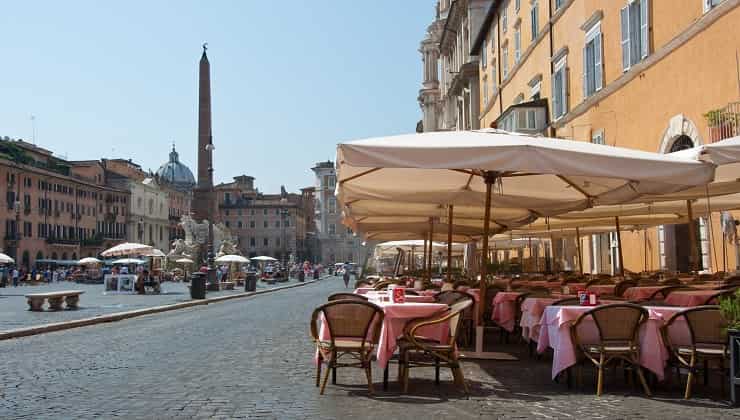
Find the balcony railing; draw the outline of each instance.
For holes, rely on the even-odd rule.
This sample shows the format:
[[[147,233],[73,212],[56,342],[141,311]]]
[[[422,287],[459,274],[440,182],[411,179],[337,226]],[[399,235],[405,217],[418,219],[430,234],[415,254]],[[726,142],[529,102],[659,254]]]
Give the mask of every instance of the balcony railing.
[[[45,241],[49,244],[66,245],[79,245],[81,240],[77,239],[65,239],[54,237],[47,237]]]
[[[740,135],[740,102],[730,103],[722,108],[711,110],[703,116],[707,119],[709,129],[709,142],[713,142]]]

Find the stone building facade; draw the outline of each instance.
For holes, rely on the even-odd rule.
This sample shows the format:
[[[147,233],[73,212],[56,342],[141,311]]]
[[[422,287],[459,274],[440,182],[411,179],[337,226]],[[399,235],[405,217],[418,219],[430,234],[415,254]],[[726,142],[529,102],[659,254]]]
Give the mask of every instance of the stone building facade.
[[[15,259],[19,266],[30,268],[39,260],[73,260],[89,256],[94,256],[104,249],[124,241],[126,233],[127,202],[131,199],[128,191],[108,185],[103,168],[99,166],[79,164],[56,157],[50,151],[20,140],[15,141],[6,138],[0,142],[0,177],[6,181],[0,184],[0,196],[5,197],[5,202],[0,208],[0,218],[4,219],[4,223],[0,223],[0,234],[3,238],[2,251]]]
[[[736,121],[739,114],[737,64],[737,27],[740,22],[740,0],[619,0],[604,2],[581,0],[496,0],[485,14],[482,29],[471,37],[470,54],[480,57],[478,65],[480,89],[480,126],[524,132],[540,132],[550,136],[665,153],[712,142],[739,133],[716,116],[730,116],[723,121]],[[669,225],[638,232],[622,232],[624,268],[634,271],[663,269],[687,271],[690,253],[689,229],[698,231],[702,269],[710,270],[732,270],[740,264],[733,249],[724,257],[719,213],[711,219],[700,219],[690,225]],[[581,238],[585,271],[609,273],[617,272],[619,257],[614,233]],[[573,240],[554,246],[564,249],[562,267],[574,267]]]
[[[218,206],[218,222],[222,222],[238,240],[238,247],[243,255],[250,257],[261,255],[271,256],[283,262],[304,260],[307,254],[306,245],[306,220],[302,195],[287,192],[283,189],[280,194],[263,194],[254,185],[254,178],[246,175],[234,177],[234,182],[218,184],[215,188]]]
[[[326,265],[341,262],[352,262],[362,265],[373,248],[368,245],[363,245],[364,240],[342,224],[342,213],[334,194],[336,186],[336,173],[334,163],[330,161],[316,163],[312,170],[315,175],[314,199],[315,207],[315,229],[319,247],[318,255],[320,262]]]

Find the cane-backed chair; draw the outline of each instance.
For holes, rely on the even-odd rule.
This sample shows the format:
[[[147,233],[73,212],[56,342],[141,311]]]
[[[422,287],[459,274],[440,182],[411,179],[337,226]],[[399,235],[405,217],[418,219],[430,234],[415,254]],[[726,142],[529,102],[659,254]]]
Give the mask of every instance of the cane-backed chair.
[[[609,363],[615,360],[620,360],[630,365],[635,369],[646,394],[650,396],[651,394],[640,366],[639,359],[640,345],[638,339],[638,331],[641,325],[648,320],[648,311],[640,306],[627,303],[615,303],[596,307],[580,315],[571,326],[570,330],[573,342],[581,355],[590,361],[597,369],[597,386],[596,395],[601,396],[603,389],[604,370]],[[593,320],[598,332],[599,342],[595,343],[581,342],[578,332],[578,327],[587,319]]]
[[[726,298],[730,298],[735,296],[736,289],[725,289],[717,292],[710,296],[704,301],[702,305],[718,305],[720,299]]]
[[[387,290],[388,286],[396,283],[393,282],[388,280],[381,280],[383,281],[376,282],[372,287],[376,290]]]
[[[616,283],[614,290],[614,296],[618,297],[622,297],[624,293],[628,288],[632,287],[636,287],[639,283],[635,280],[623,280]]]
[[[368,301],[368,297],[359,294],[353,293],[342,292],[338,292],[333,294],[328,297],[328,301],[343,300],[349,300]]]
[[[399,379],[404,393],[408,392],[409,369],[419,367],[435,367],[435,383],[439,385],[439,371],[441,367],[451,368],[455,383],[462,386],[466,396],[468,392],[468,387],[465,381],[464,376],[457,357],[457,340],[461,325],[464,311],[472,306],[473,299],[465,299],[456,302],[445,312],[430,317],[412,320],[404,327],[404,336],[397,341],[399,348]],[[428,326],[444,324],[449,323],[448,335],[443,342],[417,334],[419,329]]]
[[[327,369],[319,393],[323,395],[329,376],[329,372],[333,371],[335,375],[337,367],[355,367],[362,368],[365,372],[368,384],[368,393],[373,394],[372,374],[371,365],[372,354],[379,337],[384,314],[381,308],[369,302],[354,300],[336,300],[323,304],[314,310],[311,320],[311,334],[317,346],[318,358],[316,377],[316,387],[320,384],[322,364],[326,361]],[[319,317],[330,335],[326,338],[320,335]],[[344,362],[339,359],[351,357],[350,361]]]
[[[441,303],[451,305],[459,301],[467,299],[473,299],[472,295],[465,292],[454,290],[447,290],[439,293],[434,296],[436,303]]]
[[[551,304],[550,306],[573,306],[580,305],[580,299],[577,297],[567,297],[569,298],[564,298],[556,301]]]
[[[705,384],[708,379],[708,367],[710,361],[719,361],[724,372],[727,358],[729,357],[728,342],[726,330],[727,323],[718,306],[710,305],[708,306],[699,306],[679,312],[670,317],[666,323],[661,327],[661,332],[666,345],[679,365],[688,369],[688,375],[685,389],[684,398],[690,399],[694,377],[699,367],[703,365]],[[690,333],[691,343],[686,346],[670,342],[669,328],[679,319],[685,319]]]

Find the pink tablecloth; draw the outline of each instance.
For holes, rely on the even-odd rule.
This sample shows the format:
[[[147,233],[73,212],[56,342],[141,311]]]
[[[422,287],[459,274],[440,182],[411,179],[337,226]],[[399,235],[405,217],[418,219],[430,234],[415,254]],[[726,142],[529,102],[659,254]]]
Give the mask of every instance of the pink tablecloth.
[[[545,308],[561,298],[547,297],[536,297],[534,298],[526,298],[522,303],[521,308],[522,314],[520,324],[522,331],[522,335],[525,341],[537,340],[539,335],[539,323]]]
[[[716,290],[693,290],[691,291],[676,291],[669,294],[665,301],[667,304],[684,307],[688,307],[702,305],[711,296],[719,292]]]
[[[408,321],[415,318],[426,317],[430,316],[448,309],[448,305],[433,303],[406,303],[402,304],[384,303],[379,303],[385,314],[377,350],[377,361],[381,369],[384,369],[397,347],[396,342],[397,338],[403,334],[403,330]],[[448,324],[426,328],[418,332],[422,335],[444,341],[448,333]]]
[[[361,287],[356,289],[355,289],[353,293],[362,295],[366,294],[370,291],[374,291],[375,289],[371,287]]]
[[[516,307],[516,298],[522,294],[521,292],[498,292],[493,299],[492,320],[498,325],[511,333],[514,329],[515,325]]]
[[[385,302],[375,302],[383,311],[385,315],[376,349],[377,359],[380,368],[384,369],[397,347],[397,338],[403,334],[403,330],[408,321],[417,318],[428,317],[448,309],[448,305],[433,303],[409,303],[397,304]],[[424,327],[418,333],[427,337],[445,341],[449,333],[448,324]],[[319,333],[320,339],[325,340],[330,338],[329,332],[320,319],[320,329]],[[318,364],[318,351],[314,360]]]
[[[636,287],[631,287],[626,290],[623,294],[624,298],[631,301],[640,300],[646,300],[654,293],[667,286],[640,286]]]
[[[576,320],[579,315],[593,308],[592,307],[570,306],[548,306],[545,310],[540,321],[541,327],[538,339],[538,352],[543,352],[549,347],[554,349],[552,372],[553,379],[562,371],[576,363],[576,349],[570,335],[570,325]],[[640,364],[645,368],[655,373],[659,380],[663,380],[666,361],[668,360],[669,353],[660,334],[660,326],[673,314],[679,312],[684,308],[664,307],[646,307],[649,312],[649,319],[642,327],[639,333],[640,349]],[[579,337],[586,342],[598,342],[598,331],[592,320],[587,320],[579,326]],[[673,343],[686,343],[689,335],[687,327],[679,323],[669,330],[669,337]]]

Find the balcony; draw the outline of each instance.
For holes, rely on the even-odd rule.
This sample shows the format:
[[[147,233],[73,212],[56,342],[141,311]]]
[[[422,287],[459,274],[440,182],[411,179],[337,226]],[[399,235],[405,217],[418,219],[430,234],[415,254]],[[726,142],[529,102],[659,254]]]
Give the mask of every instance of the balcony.
[[[710,143],[722,140],[728,138],[740,135],[740,102],[735,102],[729,104],[722,108],[711,110],[704,115],[707,121],[709,132],[708,138]]]
[[[65,239],[54,237],[47,237],[45,241],[49,244],[60,245],[71,245],[75,246],[80,244],[80,240],[76,239]]]

